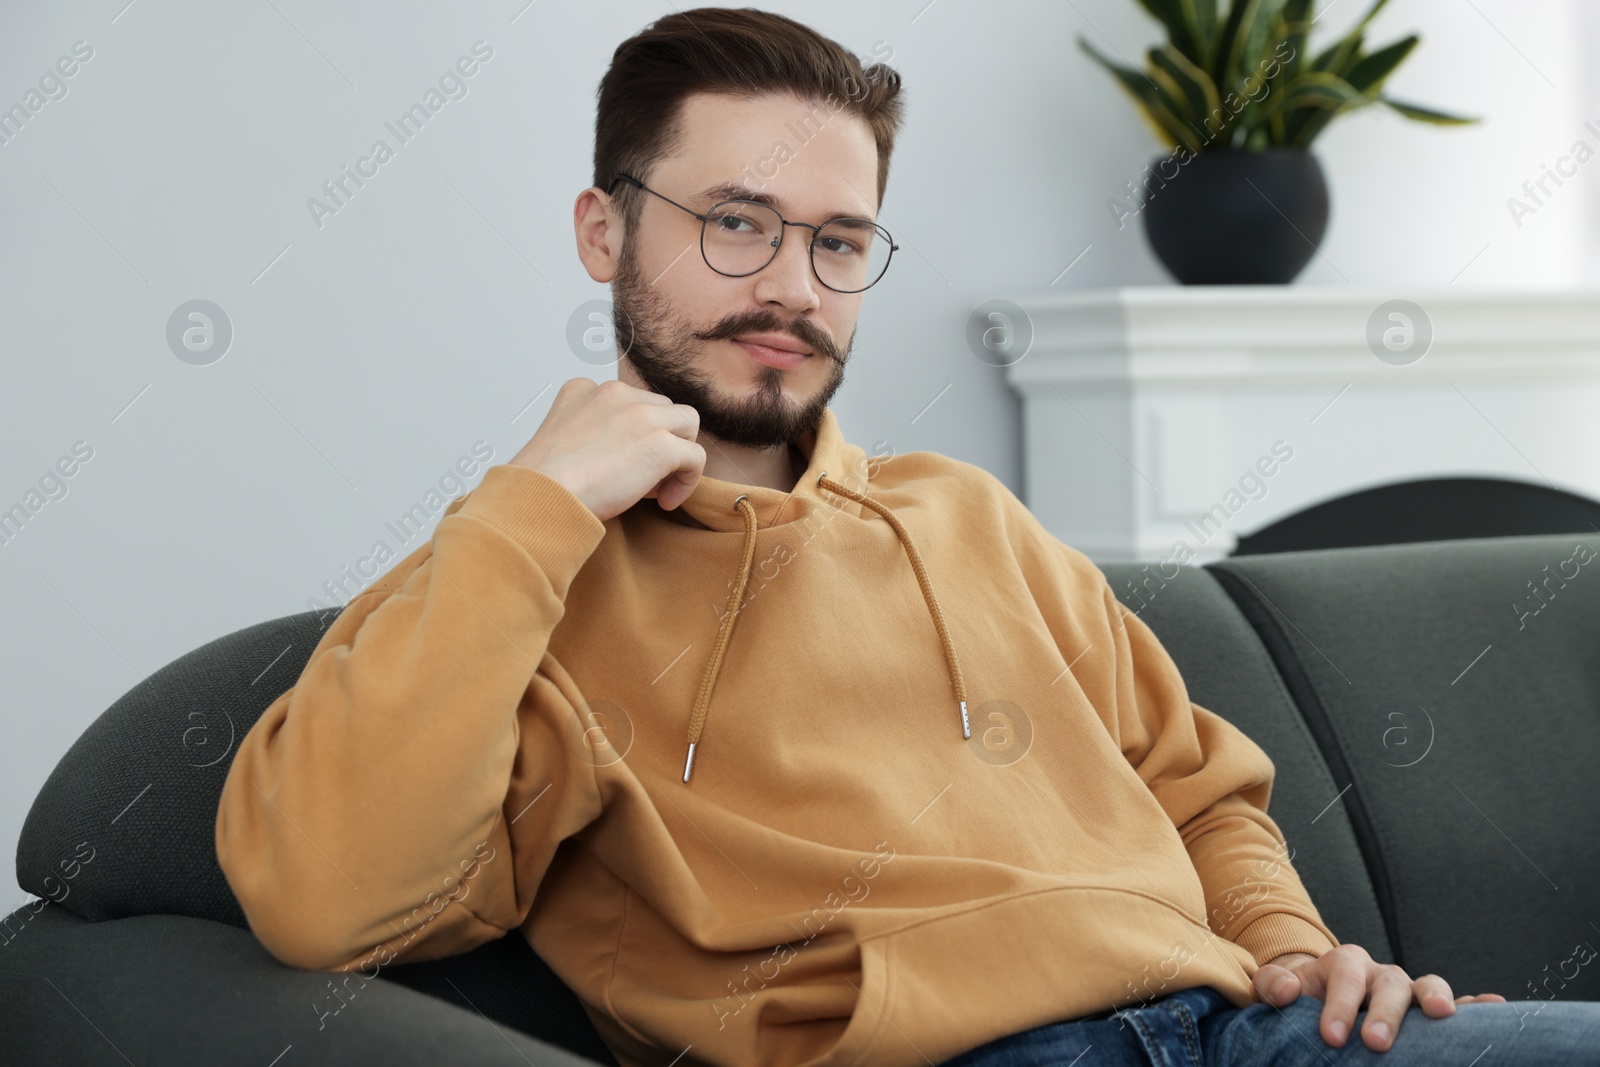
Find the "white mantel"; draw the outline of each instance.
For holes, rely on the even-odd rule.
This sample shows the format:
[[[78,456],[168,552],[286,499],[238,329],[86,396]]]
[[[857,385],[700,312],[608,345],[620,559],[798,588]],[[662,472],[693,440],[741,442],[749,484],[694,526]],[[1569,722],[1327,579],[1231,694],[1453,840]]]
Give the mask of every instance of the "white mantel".
[[[1007,338],[1019,346],[1033,332],[1025,355],[1005,354],[1007,380],[1024,398],[1024,501],[1053,534],[1099,561],[1220,558],[1232,550],[1238,538],[1308,506],[1357,490],[1415,478],[1459,475],[1503,478],[1550,486],[1600,499],[1600,291],[1495,291],[1275,286],[1173,287],[1075,291],[1009,299],[1025,313]],[[1411,363],[1385,361],[1368,346],[1368,324],[1376,309],[1398,299],[1421,307],[1434,332],[1427,354]]]

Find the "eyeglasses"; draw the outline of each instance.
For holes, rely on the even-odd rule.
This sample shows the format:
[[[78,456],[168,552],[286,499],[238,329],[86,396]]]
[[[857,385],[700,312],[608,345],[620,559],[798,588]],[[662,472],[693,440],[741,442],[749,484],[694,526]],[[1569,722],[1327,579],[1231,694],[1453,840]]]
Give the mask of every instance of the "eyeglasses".
[[[832,219],[820,225],[784,220],[773,207],[753,200],[733,199],[718,202],[703,215],[651,189],[630,175],[619,173],[613,177],[612,188],[621,179],[682,209],[701,221],[701,251],[706,264],[717,273],[732,277],[744,277],[760,271],[776,257],[788,225],[808,228],[814,232],[809,247],[812,269],[823,286],[841,293],[861,292],[875,284],[883,275],[897,246],[884,228],[871,220],[851,218]]]

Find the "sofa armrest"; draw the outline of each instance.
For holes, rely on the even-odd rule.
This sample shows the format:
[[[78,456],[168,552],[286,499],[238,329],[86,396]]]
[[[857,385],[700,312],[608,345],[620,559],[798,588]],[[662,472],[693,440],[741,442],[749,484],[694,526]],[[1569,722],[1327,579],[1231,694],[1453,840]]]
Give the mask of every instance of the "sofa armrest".
[[[295,969],[278,963],[249,932],[209,920],[169,915],[149,915],[90,923],[49,902],[36,901],[5,918],[0,938],[0,1043],[10,1062],[126,1065],[246,1064],[291,1067],[310,1063],[383,1065],[461,1063],[548,1067],[594,1067],[594,1063],[469,1011],[389,981]]]

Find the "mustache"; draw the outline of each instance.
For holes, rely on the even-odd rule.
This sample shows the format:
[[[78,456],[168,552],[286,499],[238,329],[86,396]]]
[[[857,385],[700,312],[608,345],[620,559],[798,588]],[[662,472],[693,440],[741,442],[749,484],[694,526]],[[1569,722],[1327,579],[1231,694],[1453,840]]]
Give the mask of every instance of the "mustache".
[[[711,330],[697,333],[697,337],[702,340],[730,340],[742,334],[762,332],[779,334],[790,337],[812,349],[816,353],[836,362],[842,362],[837,347],[825,334],[813,327],[792,328],[767,316],[757,319],[734,320],[724,322]]]

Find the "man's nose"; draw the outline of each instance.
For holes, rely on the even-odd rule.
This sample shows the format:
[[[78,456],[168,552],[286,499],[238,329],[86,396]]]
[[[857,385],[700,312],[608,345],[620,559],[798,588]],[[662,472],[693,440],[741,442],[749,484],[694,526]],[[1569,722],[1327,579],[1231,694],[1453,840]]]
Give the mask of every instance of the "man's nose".
[[[775,299],[788,306],[802,308],[815,306],[819,302],[818,289],[819,283],[814,273],[811,260],[810,244],[815,232],[805,227],[790,226],[786,224],[781,243],[773,260],[757,275],[758,283],[764,284],[771,292],[762,295],[764,299]]]

